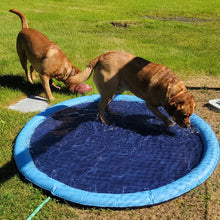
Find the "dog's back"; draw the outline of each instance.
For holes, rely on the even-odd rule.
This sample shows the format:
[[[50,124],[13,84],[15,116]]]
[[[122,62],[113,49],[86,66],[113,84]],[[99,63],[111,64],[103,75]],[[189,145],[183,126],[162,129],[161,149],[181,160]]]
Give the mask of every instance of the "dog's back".
[[[122,51],[113,51],[107,53],[100,56],[99,61],[96,66],[94,70],[94,74],[95,82],[99,84],[100,90],[102,90],[104,82],[109,82],[109,84],[114,81],[114,85],[116,82],[116,77],[118,80],[118,86],[122,87],[117,89],[117,91],[122,90],[129,90],[137,96],[145,100],[146,100],[155,96],[155,105],[161,105],[161,98],[163,101],[167,94],[167,90],[172,86],[171,90],[176,92],[186,89],[184,85],[176,75],[167,67],[161,64],[156,64],[144,59]],[[100,82],[101,79],[105,81]]]
[[[40,32],[36,30],[31,28],[26,28],[28,29],[22,29],[19,33],[17,37],[17,49],[19,54],[19,50],[24,50],[27,56],[31,63],[31,56],[35,56],[35,58],[40,59],[42,59],[46,57],[46,53],[49,48],[51,45],[55,46],[55,44],[44,35]],[[42,45],[47,45],[47,47],[43,47]]]

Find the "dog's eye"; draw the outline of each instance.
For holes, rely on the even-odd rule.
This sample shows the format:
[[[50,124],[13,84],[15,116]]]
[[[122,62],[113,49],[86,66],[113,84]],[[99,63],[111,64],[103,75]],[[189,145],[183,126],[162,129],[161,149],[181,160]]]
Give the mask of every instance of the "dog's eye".
[[[190,117],[190,114],[184,114],[184,118]]]

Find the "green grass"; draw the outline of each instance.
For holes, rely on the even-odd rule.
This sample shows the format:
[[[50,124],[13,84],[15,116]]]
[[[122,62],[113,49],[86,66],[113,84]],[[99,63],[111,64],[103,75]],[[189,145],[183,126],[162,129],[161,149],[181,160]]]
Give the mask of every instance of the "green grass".
[[[123,50],[145,58],[151,61],[166,65],[181,77],[192,75],[219,75],[219,69],[220,33],[219,24],[220,20],[218,3],[214,0],[208,3],[199,0],[189,1],[143,1],[142,0],[132,1],[123,0],[119,2],[115,0],[111,1],[99,1],[95,0],[79,1],[26,1],[12,1],[2,1],[0,13],[1,18],[0,23],[1,38],[0,39],[0,72],[1,80],[7,81],[6,75],[18,75],[24,77],[24,72],[20,64],[16,51],[16,37],[21,28],[21,23],[19,18],[15,15],[8,12],[9,8],[18,8],[24,13],[28,20],[29,26],[39,30],[60,46],[76,67],[83,69],[91,59],[100,54],[112,50]],[[9,88],[7,99],[12,100],[18,92],[15,87]],[[124,23],[128,24],[128,28],[114,27],[111,22]],[[4,103],[5,98],[0,95],[0,103]],[[1,83],[0,86],[6,87],[7,83]],[[88,82],[93,85],[92,79]],[[20,82],[23,86],[26,82]],[[193,21],[191,18],[197,18]],[[29,86],[26,90],[30,90]],[[61,98],[66,97],[61,95]]]
[[[154,0],[150,1],[138,0],[110,0],[80,0],[76,1],[70,0],[39,0],[35,1],[27,0],[1,0],[0,13],[0,134],[0,219],[26,219],[31,213],[47,196],[44,192],[20,178],[12,159],[13,143],[22,128],[36,113],[24,114],[8,110],[7,106],[24,96],[31,94],[39,95],[44,93],[39,79],[34,86],[28,84],[16,52],[16,37],[21,28],[20,19],[15,15],[7,11],[12,8],[16,8],[22,11],[28,19],[29,26],[40,31],[60,46],[76,67],[83,69],[91,59],[100,54],[112,50],[123,50],[145,58],[151,61],[167,65],[178,75],[185,78],[193,74],[198,78],[204,75],[219,76],[220,44],[220,18],[219,3],[215,0],[206,1],[202,0],[175,0]],[[107,210],[79,209],[70,207],[61,201],[53,198],[36,217],[36,219],[64,219],[73,218],[85,219],[102,217],[111,219],[119,215],[122,219],[125,212]],[[60,92],[53,88],[53,94],[56,99],[53,104],[76,97],[69,93],[61,82],[55,82],[63,87]],[[127,216],[139,218],[140,214],[132,210]],[[127,24],[127,28],[113,26],[111,22]],[[88,82],[94,89],[90,94],[97,92],[91,77]]]

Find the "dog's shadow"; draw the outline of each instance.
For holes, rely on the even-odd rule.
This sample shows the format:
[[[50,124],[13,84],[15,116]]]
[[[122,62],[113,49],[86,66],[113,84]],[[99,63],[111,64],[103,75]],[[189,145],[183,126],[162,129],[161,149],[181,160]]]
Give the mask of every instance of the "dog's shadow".
[[[45,92],[42,85],[40,80],[38,80],[32,84],[31,84],[27,81],[25,76],[14,75],[10,75],[9,74],[5,75],[0,75],[0,87],[7,88],[20,91],[28,96],[32,95],[37,96],[41,95],[40,94]],[[68,93],[68,89],[65,87],[61,87],[61,89],[53,88],[55,87],[51,86],[51,90],[54,92],[55,92],[63,94],[67,94]]]

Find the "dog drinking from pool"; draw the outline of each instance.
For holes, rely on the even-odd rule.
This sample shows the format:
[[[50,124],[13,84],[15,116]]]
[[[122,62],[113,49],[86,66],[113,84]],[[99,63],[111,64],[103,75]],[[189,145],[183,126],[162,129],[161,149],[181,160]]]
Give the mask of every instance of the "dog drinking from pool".
[[[109,111],[109,104],[116,93],[120,93],[126,90],[130,91],[135,95],[145,101],[147,107],[160,119],[168,126],[172,126],[173,122],[159,111],[157,107],[162,106],[177,124],[184,128],[191,126],[190,117],[193,113],[196,105],[193,94],[188,91],[182,81],[167,67],[163,65],[154,63],[128,53],[120,51],[113,51],[101,55],[93,59],[81,73],[76,75],[71,78],[71,84],[78,84],[83,82],[89,78],[94,70],[93,78],[101,97],[101,99],[98,105],[99,116],[102,122],[106,124],[109,124],[104,114],[105,110]]]

